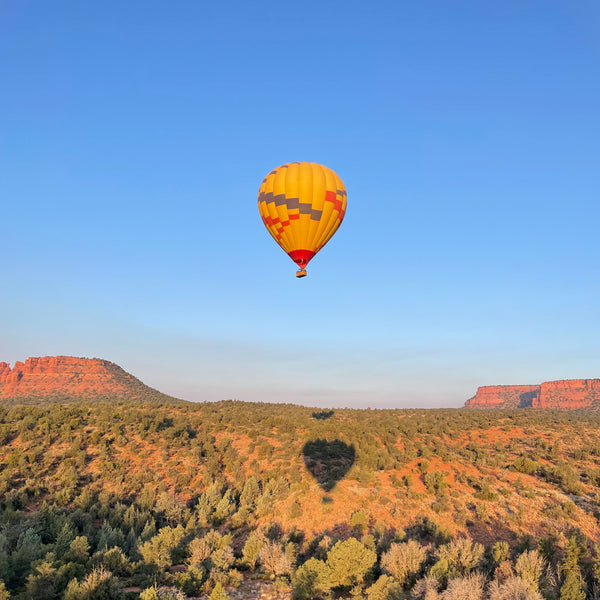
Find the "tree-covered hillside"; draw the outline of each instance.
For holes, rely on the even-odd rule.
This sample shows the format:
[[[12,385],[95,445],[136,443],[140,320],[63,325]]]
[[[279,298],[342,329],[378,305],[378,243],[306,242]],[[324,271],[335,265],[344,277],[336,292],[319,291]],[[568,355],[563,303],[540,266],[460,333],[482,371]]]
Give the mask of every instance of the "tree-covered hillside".
[[[113,402],[13,406],[0,408],[0,598],[190,598],[202,595],[256,597],[267,584],[272,594],[300,598],[365,597],[370,600],[403,599],[594,598],[599,585],[600,417],[576,413],[443,410],[314,410],[307,407],[230,402],[204,404]]]

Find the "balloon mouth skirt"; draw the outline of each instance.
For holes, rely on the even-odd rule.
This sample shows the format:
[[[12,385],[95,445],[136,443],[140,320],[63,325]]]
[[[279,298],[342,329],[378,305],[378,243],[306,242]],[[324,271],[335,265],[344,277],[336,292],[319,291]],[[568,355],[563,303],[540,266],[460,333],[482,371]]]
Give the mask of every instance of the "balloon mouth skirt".
[[[302,278],[306,276],[307,274],[307,273],[306,269],[298,269],[298,270],[296,273],[296,277],[298,278]]]

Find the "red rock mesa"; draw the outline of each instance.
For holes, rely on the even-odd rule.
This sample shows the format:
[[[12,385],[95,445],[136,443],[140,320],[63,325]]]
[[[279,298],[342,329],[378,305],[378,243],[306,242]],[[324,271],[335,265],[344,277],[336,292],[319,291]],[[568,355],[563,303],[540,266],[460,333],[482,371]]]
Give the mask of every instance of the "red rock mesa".
[[[478,409],[497,408],[550,408],[570,410],[592,408],[600,408],[600,379],[575,379],[546,382],[539,385],[509,386],[487,386],[479,387],[475,396],[466,401],[465,407]]]
[[[50,397],[86,398],[99,397],[139,397],[159,394],[122,369],[117,365],[106,360],[70,357],[71,356],[57,356],[53,357],[32,357],[23,362],[16,362],[13,368],[6,362],[0,362],[0,398],[7,399],[39,398]]]

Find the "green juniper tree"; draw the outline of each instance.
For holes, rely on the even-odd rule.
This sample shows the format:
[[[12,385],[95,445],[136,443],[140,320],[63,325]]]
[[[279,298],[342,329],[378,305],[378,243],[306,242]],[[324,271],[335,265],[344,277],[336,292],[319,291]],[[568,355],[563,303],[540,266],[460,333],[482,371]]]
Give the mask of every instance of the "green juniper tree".
[[[562,573],[564,574],[563,583],[560,592],[560,600],[585,600],[586,596],[585,592],[579,563],[581,552],[576,537],[572,536],[569,540],[563,560],[561,563]]]

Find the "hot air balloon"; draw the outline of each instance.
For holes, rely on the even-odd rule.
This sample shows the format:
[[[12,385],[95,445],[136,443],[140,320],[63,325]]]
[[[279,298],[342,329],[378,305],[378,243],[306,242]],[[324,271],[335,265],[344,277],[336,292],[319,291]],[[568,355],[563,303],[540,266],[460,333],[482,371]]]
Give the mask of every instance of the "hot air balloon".
[[[266,227],[273,238],[298,266],[297,277],[306,277],[306,266],[319,250],[329,241],[340,225],[345,215],[347,200],[347,194],[343,183],[336,173],[327,167],[318,164],[306,162],[296,162],[282,165],[269,173],[261,184],[258,197],[259,212]]]

